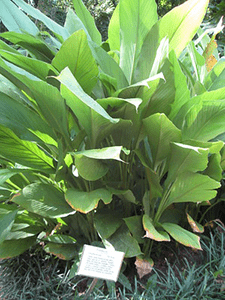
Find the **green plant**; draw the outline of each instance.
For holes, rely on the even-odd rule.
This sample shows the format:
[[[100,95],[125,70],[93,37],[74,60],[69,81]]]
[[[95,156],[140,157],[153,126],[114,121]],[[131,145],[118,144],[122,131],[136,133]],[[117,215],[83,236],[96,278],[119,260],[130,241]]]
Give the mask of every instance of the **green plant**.
[[[17,256],[35,243],[43,243],[46,251],[66,260],[74,259],[82,244],[97,242],[112,246],[124,252],[126,257],[138,256],[149,260],[153,241],[170,241],[170,236],[184,245],[201,250],[199,236],[186,229],[190,224],[194,232],[202,232],[202,227],[193,218],[193,211],[216,197],[224,167],[221,161],[224,150],[223,135],[225,131],[224,116],[225,109],[224,96],[224,59],[219,57],[215,47],[213,54],[218,61],[211,70],[209,60],[217,29],[211,39],[204,32],[194,44],[192,40],[199,28],[208,4],[207,0],[191,0],[176,8],[158,20],[156,3],[152,0],[121,0],[110,21],[107,43],[103,43],[92,17],[80,0],[73,1],[76,14],[69,9],[64,28],[21,0],[3,1],[0,16],[9,31],[1,34],[2,38],[15,45],[15,48],[1,40],[0,61],[1,84],[0,103],[0,151],[2,168],[0,172],[2,196],[0,225],[0,258]],[[41,32],[26,14],[41,21],[53,33]]]
[[[78,283],[79,282],[74,283],[68,279],[69,271],[69,263],[55,258],[55,257],[46,256],[43,251],[28,251],[17,257],[6,260],[0,262],[1,279],[0,283],[1,289],[0,294],[2,299],[13,299],[17,300],[19,299],[28,300],[35,299],[39,300],[44,299],[73,299],[75,289]]]

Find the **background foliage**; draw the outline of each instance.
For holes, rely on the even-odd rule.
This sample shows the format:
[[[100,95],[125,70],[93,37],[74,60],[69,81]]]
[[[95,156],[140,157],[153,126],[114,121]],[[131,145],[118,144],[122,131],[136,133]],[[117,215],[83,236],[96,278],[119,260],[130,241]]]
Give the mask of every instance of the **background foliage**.
[[[107,30],[110,18],[119,1],[120,0],[83,0],[84,3],[92,15],[95,19],[96,24],[103,37],[103,41],[107,39]],[[33,5],[39,9],[48,16],[60,24],[63,25],[65,21],[66,15],[68,8],[73,8],[72,0],[23,0]],[[211,0],[209,6],[206,17],[206,21],[209,22],[208,26],[217,24],[220,18],[225,15],[225,2],[222,0]],[[158,13],[161,18],[164,15],[170,10],[176,6],[182,4],[186,0],[175,0],[173,1],[163,0],[156,1],[158,8]],[[219,39],[219,44],[223,47],[220,51],[224,51],[225,41],[225,37],[223,33],[220,33],[217,38]],[[2,23],[0,26],[0,32],[5,31],[5,27]]]

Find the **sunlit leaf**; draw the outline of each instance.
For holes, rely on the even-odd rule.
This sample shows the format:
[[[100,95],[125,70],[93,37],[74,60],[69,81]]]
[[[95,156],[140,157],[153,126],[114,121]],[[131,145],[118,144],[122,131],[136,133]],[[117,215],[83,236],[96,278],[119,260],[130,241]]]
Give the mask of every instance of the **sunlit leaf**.
[[[132,78],[135,71],[136,66],[138,57],[145,37],[158,18],[157,11],[157,7],[155,1],[151,0],[124,0],[120,2],[119,12],[120,30],[121,41],[120,54],[120,65],[130,85],[132,82]]]
[[[96,26],[93,18],[90,13],[81,0],[73,0],[73,4],[77,15],[84,25],[89,34],[92,39],[93,42],[100,45],[101,43],[101,35]]]
[[[8,30],[11,31],[18,32],[22,32],[22,30],[24,30],[34,35],[38,34],[39,31],[36,25],[31,21],[29,17],[20,10],[12,1],[6,0],[2,0],[1,3],[0,18],[3,23]]]
[[[12,131],[0,125],[0,155],[1,155],[8,159],[21,164],[22,165],[40,170],[51,173],[54,172],[53,163],[53,159],[48,156],[34,143],[20,140]]]
[[[93,57],[87,41],[87,36],[83,30],[79,30],[70,36],[62,45],[59,51],[56,55],[51,64],[60,72],[67,67],[68,67],[85,92],[89,94],[91,92],[97,81],[98,69],[97,65]]]

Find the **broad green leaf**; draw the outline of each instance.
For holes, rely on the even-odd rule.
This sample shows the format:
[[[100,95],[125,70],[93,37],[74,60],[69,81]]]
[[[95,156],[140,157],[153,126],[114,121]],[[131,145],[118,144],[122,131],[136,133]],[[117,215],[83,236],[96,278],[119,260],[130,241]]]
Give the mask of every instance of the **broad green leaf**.
[[[108,97],[113,95],[116,92],[117,88],[117,80],[114,78],[104,73],[100,73],[99,75],[99,79],[103,85],[106,90],[105,92],[104,90],[104,96],[107,95]],[[102,97],[97,97],[100,98]]]
[[[124,220],[132,235],[138,242],[140,244],[144,243],[144,238],[143,240],[144,234],[144,229],[142,223],[142,216],[137,215],[135,216],[129,217],[122,219]]]
[[[95,149],[80,151],[70,153],[75,156],[81,156],[81,155],[86,157],[98,160],[107,160],[111,159],[121,161],[120,155],[122,151],[127,154],[127,151],[124,150],[122,146],[115,146],[111,147],[107,147],[99,149]]]
[[[120,30],[119,9],[120,5],[119,2],[115,9],[109,23],[108,30],[108,42],[110,46],[110,50],[113,50],[120,51]]]
[[[38,131],[50,136],[54,138],[55,136],[53,131],[43,119],[33,110],[28,107],[25,103],[23,104],[0,92],[0,124],[11,129],[16,135],[22,139],[33,141],[40,141],[40,139],[35,136],[32,132]],[[12,96],[16,95],[11,92]]]
[[[60,244],[70,244],[72,245],[76,243],[76,241],[73,237],[61,234],[55,234],[48,236],[42,239],[42,240],[53,243]]]
[[[225,102],[218,100],[216,101],[211,101],[203,102],[202,108],[198,113],[198,106],[196,109],[194,106],[192,108],[186,116],[184,126],[182,132],[183,140],[192,139],[206,142],[213,139],[218,135],[224,133],[225,124],[225,120],[224,116],[225,112]],[[197,108],[197,117],[196,114],[196,110]]]
[[[205,174],[214,179],[217,181],[221,181],[222,179],[222,174],[223,170],[221,166],[221,154],[219,153],[214,153],[216,154],[212,154],[209,158],[209,162],[207,167],[204,173]]]
[[[97,28],[95,24],[94,19],[89,12],[81,0],[73,0],[73,4],[77,15],[84,25],[87,30],[89,34],[92,39],[92,41],[99,45],[101,44],[101,35]]]
[[[150,90],[150,89],[155,88],[155,83],[158,85],[160,79],[165,80],[164,74],[161,72],[157,74],[141,81],[139,82],[137,82],[124,88],[117,90],[114,96],[119,95],[123,98],[123,97],[128,98],[138,98],[140,96],[140,98],[143,99],[143,98],[144,97],[139,95],[145,94],[143,93],[143,89],[144,87]]]
[[[25,166],[39,170],[49,173],[55,172],[54,171],[52,158],[46,155],[44,151],[40,150],[40,148],[34,143],[20,140],[11,130],[4,127],[0,125],[0,155],[8,159],[18,163]]]
[[[4,50],[11,53],[18,54],[18,51],[6,43],[1,40],[0,41],[0,49],[3,50]]]
[[[163,38],[160,42],[159,45],[155,38],[155,36],[151,34],[147,34],[147,35],[143,43],[143,45],[138,59],[137,66],[134,76],[134,81],[140,81],[157,74],[162,67],[163,64],[169,53],[169,42],[167,37]]]
[[[33,35],[38,35],[39,31],[36,25],[31,21],[29,17],[20,10],[12,1],[6,0],[1,0],[1,3],[0,18],[3,23],[8,30],[21,33],[23,31],[29,32],[29,33]]]
[[[107,165],[103,162],[99,160],[94,159],[84,156],[80,155],[76,155],[78,156],[75,156],[75,165],[78,171],[79,176],[80,176],[86,180],[91,181],[95,181],[101,178],[106,175],[109,169]]]
[[[193,101],[192,105],[194,105],[194,103],[198,103],[204,101],[208,102],[206,101],[219,100],[224,100],[225,98],[225,87],[212,91],[208,91],[200,95],[196,96],[190,99]]]
[[[57,88],[43,81],[37,81],[31,80],[24,76],[20,76],[21,80],[23,79],[23,81],[30,90],[32,97],[36,102],[41,112],[50,126],[56,131],[54,132],[61,133],[65,140],[69,143],[69,135],[67,125],[67,110],[66,106],[65,101]]]
[[[112,194],[109,190],[102,188],[87,192],[86,192],[75,189],[68,189],[66,193],[66,200],[71,207],[75,210],[86,214],[91,211],[97,208],[99,201],[102,200],[105,204],[109,204],[112,200]]]
[[[165,114],[157,113],[143,120],[144,129],[147,135],[151,150],[153,161],[153,169],[156,171],[160,163],[167,158],[170,152],[171,146],[171,142],[181,142],[181,133],[179,129],[173,125],[173,123],[167,118]]]
[[[13,65],[11,66],[8,62],[4,61],[0,56],[0,73],[9,81],[19,89],[22,91],[23,91],[29,95],[30,91],[28,87],[24,84],[20,77],[20,74],[13,69],[12,66],[16,67]],[[20,94],[19,96],[21,97],[21,91]],[[25,96],[22,98],[26,98]],[[20,70],[22,70],[21,68]],[[14,96],[13,98],[15,98]]]
[[[112,211],[107,209],[102,209],[97,212],[94,217],[94,225],[99,234],[102,239],[108,239],[112,234],[116,232],[117,229],[121,226],[123,222],[121,217],[121,213],[117,211],[114,212],[116,213],[112,213]],[[107,223],[107,227],[106,225]]]
[[[175,89],[174,78],[174,74],[171,69],[173,67],[171,63],[167,58],[164,63],[164,64],[160,70],[164,77],[162,80],[161,78],[158,84],[157,80],[152,82],[153,87],[151,91],[151,82],[149,86],[150,87],[148,91],[143,96],[144,98],[143,103],[140,107],[141,111],[142,109],[141,116],[143,119],[155,113],[163,113],[167,115],[169,115],[169,114],[171,110],[171,105],[174,101],[176,91]]]
[[[171,146],[171,155],[169,165],[169,171],[168,176],[166,181],[168,184],[175,180],[176,177],[180,174],[184,172],[194,172],[203,171],[206,169],[208,162],[208,156],[209,150],[208,148],[204,148],[187,145],[178,143],[172,143]]]
[[[196,203],[210,200],[215,197],[217,193],[216,189],[217,189],[221,186],[219,182],[205,175],[200,174],[196,173],[187,172],[180,174],[177,177],[170,190],[170,193],[167,202],[167,207],[173,203],[192,202]]]
[[[117,197],[123,201],[127,201],[131,203],[138,204],[138,203],[136,199],[136,198],[131,190],[119,190],[110,188],[110,191],[112,191],[114,195],[119,196]]]
[[[27,57],[19,54],[16,54],[0,50],[0,55],[6,60],[25,70],[30,73],[39,78],[42,80],[46,81],[47,80],[47,76],[52,75],[58,75],[58,72],[51,65],[40,60],[35,60],[37,59]]]
[[[120,89],[125,87],[128,86],[128,82],[124,73],[120,67],[117,63],[103,48],[99,46],[94,43],[89,43],[89,45],[92,51],[92,53],[96,61],[99,66],[101,71],[110,76],[116,79],[117,83],[117,88]]]
[[[56,256],[61,259],[66,260],[72,260],[77,254],[77,246],[74,244],[70,244],[56,243],[48,242],[47,245],[44,246],[44,250],[48,253],[50,253]]]
[[[97,81],[98,69],[97,65],[93,57],[87,41],[87,37],[84,31],[80,30],[71,35],[62,45],[59,51],[56,55],[51,64],[60,72],[67,67],[68,67],[84,91],[88,94],[90,94]]]
[[[125,257],[132,257],[137,256],[142,254],[141,250],[138,244],[138,243],[134,237],[132,237],[126,225],[124,224],[111,236],[106,240],[111,244],[112,244],[115,249],[115,250],[120,251],[125,253]]]
[[[199,83],[203,83],[204,80],[207,73],[207,71],[205,63],[205,59],[197,50],[193,41],[191,41],[187,47],[187,52],[190,58],[190,59],[194,74],[194,79],[198,81],[194,84]]]
[[[22,207],[28,211],[39,215],[43,217],[54,218],[63,217],[76,213],[67,203],[65,199],[64,194],[54,187],[53,186],[41,183],[34,183],[27,186],[20,192],[13,197],[12,201]]]
[[[224,142],[219,140],[220,141],[210,142],[205,142],[193,140],[189,140],[188,143],[188,145],[196,147],[207,148],[208,148],[209,152],[209,154],[215,154],[220,153],[220,152],[224,146]]]
[[[221,166],[224,171],[225,169],[225,147],[223,147],[223,149],[221,151]]]
[[[69,8],[66,17],[66,19],[64,27],[69,33],[71,35],[75,32],[82,29],[84,30],[87,36],[87,39],[91,41],[92,40],[86,28],[82,22],[72,9]]]
[[[118,123],[120,119],[115,119],[111,118],[105,110],[93,99],[84,92],[68,68],[65,68],[60,74],[57,78],[62,84],[61,87],[61,94],[66,100],[67,105],[70,107],[78,119],[79,123],[82,125],[90,139],[92,147],[94,148],[99,137],[101,135],[102,138],[106,136],[107,129],[111,129],[112,125]]]
[[[15,231],[17,230],[12,230],[7,236],[5,240],[7,241],[12,240],[16,240],[25,239],[27,238],[36,236],[40,231],[44,229],[45,228],[36,227],[32,228],[37,230],[32,230],[26,229]]]
[[[14,257],[18,256],[27,250],[32,246],[34,245],[36,241],[36,237],[30,237],[23,239],[11,240],[7,240],[0,244],[0,258],[5,259]]]
[[[174,51],[171,51],[170,56],[170,61],[172,62],[173,66],[174,77],[175,93],[175,97],[174,101],[171,106],[171,110],[169,115],[169,119],[174,121],[174,119],[178,120],[173,124],[181,124],[183,120],[179,120],[179,111],[182,106],[190,100],[190,92],[188,88],[187,82],[187,78],[186,77],[182,71],[178,61],[175,55]]]
[[[75,165],[78,170],[79,175],[85,179],[87,180],[94,181],[99,179],[105,175],[109,171],[108,167],[104,162],[104,160],[112,160],[110,159],[121,161],[120,155],[122,150],[122,146],[120,147],[109,147],[100,149],[96,149],[80,151],[71,153],[75,158]]]
[[[113,97],[109,97],[107,98],[103,98],[95,100],[106,110],[110,107],[110,109],[117,109],[122,106],[128,104],[135,107],[136,112],[137,112],[139,107],[142,102],[143,101],[139,98],[126,98],[128,99]]]
[[[202,250],[201,248],[200,241],[200,237],[184,229],[178,225],[177,224],[167,223],[163,223],[162,226],[175,240],[184,245],[195,249]]]
[[[149,188],[149,197],[148,202],[152,201],[152,199],[163,196],[162,195],[162,186],[160,184],[160,178],[158,174],[151,169],[152,168],[147,167],[146,170],[146,175],[148,180]]]
[[[67,30],[48,17],[39,10],[34,8],[33,6],[27,4],[25,1],[21,0],[13,0],[22,10],[32,17],[42,22],[54,33],[62,37],[64,40],[68,38],[69,36],[69,34]],[[27,31],[27,28],[24,28],[25,31]],[[5,1],[9,2],[10,1],[5,0]]]
[[[137,62],[138,57],[144,40],[148,32],[158,19],[157,11],[157,7],[155,1],[151,0],[121,0],[119,10],[120,34],[121,45],[120,48],[120,65],[127,79],[130,85],[136,68]]]
[[[143,217],[143,226],[146,232],[146,235],[143,237],[146,237],[152,239],[156,241],[170,241],[170,237],[169,236],[165,231],[159,230],[156,229],[151,218],[147,215],[145,214]]]
[[[0,36],[14,44],[17,45],[21,46],[23,48],[28,50],[32,56],[33,56],[37,59],[51,64],[51,60],[54,58],[55,54],[53,50],[49,48],[49,46],[39,37],[35,37],[29,34],[24,33],[10,32],[5,32],[0,34]]]
[[[113,140],[116,145],[122,145],[126,148],[129,149],[135,147],[134,143],[139,134],[140,130],[140,123],[139,117],[137,111],[137,106],[130,103],[129,103],[129,99],[127,99],[128,101],[124,101],[124,105],[117,107],[116,106],[112,107],[109,106],[107,110],[110,114],[110,115],[116,119],[120,119],[121,121],[113,128],[115,129],[112,133]],[[137,98],[136,99],[138,103],[138,100],[140,104],[141,99]],[[97,102],[101,103],[101,100]],[[117,133],[120,132],[120,134]],[[133,143],[133,145],[130,144]]]
[[[183,50],[192,39],[200,26],[203,19],[205,15],[209,0],[189,0],[181,5],[176,7],[159,20],[153,28],[150,34],[154,34],[159,43],[166,35],[169,39],[169,49],[174,50],[177,57],[180,55]]]
[[[3,209],[1,209],[0,216],[0,244],[5,240],[11,229],[15,220],[15,218],[17,214],[18,210],[13,210],[11,211],[6,209],[4,213],[3,214]]]
[[[9,80],[5,77],[1,75],[0,76],[0,88],[1,92],[7,95],[11,98],[22,104],[26,105],[28,108],[32,108],[34,111],[38,109],[37,108],[35,105],[22,91]]]

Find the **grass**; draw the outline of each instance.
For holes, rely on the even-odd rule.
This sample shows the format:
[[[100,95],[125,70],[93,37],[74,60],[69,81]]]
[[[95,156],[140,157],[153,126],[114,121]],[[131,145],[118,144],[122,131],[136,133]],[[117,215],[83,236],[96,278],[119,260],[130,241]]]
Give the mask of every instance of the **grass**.
[[[214,231],[209,233],[208,237],[203,236],[202,243],[203,252],[202,254],[203,264],[193,263],[184,256],[176,258],[173,264],[167,263],[167,272],[155,269],[147,279],[141,280],[134,279],[132,289],[127,279],[123,274],[120,278],[120,284],[108,283],[99,280],[90,298],[94,300],[101,299],[142,300],[146,299],[159,300],[198,300],[215,299],[220,300],[225,299],[225,229],[219,225]],[[77,276],[69,280],[69,273],[70,263],[62,261],[50,256],[43,255],[42,251],[30,252],[18,257],[0,262],[1,278],[0,282],[1,292],[1,299],[20,300],[29,300],[27,299],[44,300],[63,300],[84,299],[84,292],[91,283],[91,279],[83,278]]]

